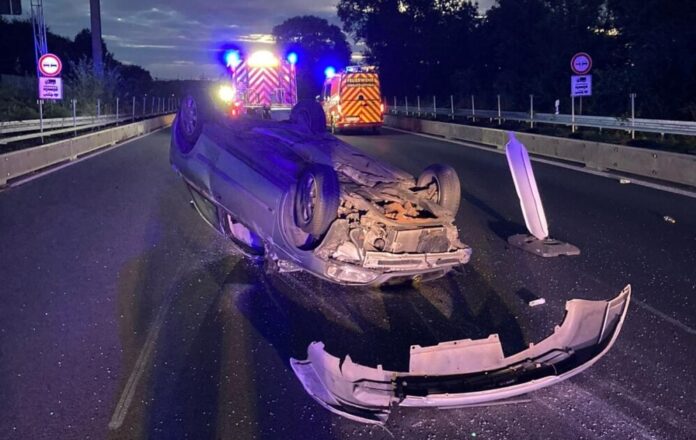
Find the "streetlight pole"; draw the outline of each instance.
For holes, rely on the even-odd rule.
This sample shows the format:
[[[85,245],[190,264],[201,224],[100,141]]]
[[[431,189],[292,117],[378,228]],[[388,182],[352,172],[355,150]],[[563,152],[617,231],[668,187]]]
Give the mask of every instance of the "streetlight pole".
[[[92,53],[93,67],[95,75],[99,77],[103,76],[103,63],[102,40],[101,23],[100,4],[100,0],[90,0],[91,37]]]

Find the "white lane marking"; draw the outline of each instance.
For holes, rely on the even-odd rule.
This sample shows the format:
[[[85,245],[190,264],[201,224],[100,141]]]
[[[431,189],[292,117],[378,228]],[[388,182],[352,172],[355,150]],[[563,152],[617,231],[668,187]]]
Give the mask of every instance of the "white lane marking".
[[[148,331],[148,334],[132,371],[120,397],[108,426],[110,430],[115,430],[121,427],[124,421],[136,391],[138,383],[150,362],[153,350],[164,321],[175,295],[170,294],[160,308],[154,322]]]
[[[116,148],[131,143],[170,127],[161,127],[161,128],[110,146],[96,150],[83,157],[58,165],[52,167],[45,170],[36,172],[26,177],[20,177],[16,180],[6,186],[5,189],[17,187],[24,184],[67,167],[97,156]]]
[[[696,330],[672,317],[637,299],[633,298],[632,300],[635,304],[649,312],[654,314],[659,317],[690,334],[696,335]]]
[[[532,161],[551,165],[571,170],[599,176],[616,180],[620,180],[626,176],[603,171],[589,169],[585,167],[576,166],[548,159],[529,156]],[[487,147],[464,141],[455,140],[422,133],[413,132],[396,128],[384,126],[383,129],[391,130],[404,133],[455,144],[465,146],[499,154],[505,154],[504,150],[499,150],[494,147]],[[668,192],[692,198],[696,198],[696,192],[638,179],[631,177],[631,183],[637,185]]]

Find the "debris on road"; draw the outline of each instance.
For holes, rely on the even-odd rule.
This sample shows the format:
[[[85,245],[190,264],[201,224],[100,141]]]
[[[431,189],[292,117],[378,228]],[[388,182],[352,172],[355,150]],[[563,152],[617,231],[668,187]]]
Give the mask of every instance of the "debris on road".
[[[630,179],[622,178],[619,180],[620,184],[630,184],[631,182],[631,180]]]
[[[539,298],[528,302],[529,307],[533,307],[545,304],[545,299],[543,298]]]

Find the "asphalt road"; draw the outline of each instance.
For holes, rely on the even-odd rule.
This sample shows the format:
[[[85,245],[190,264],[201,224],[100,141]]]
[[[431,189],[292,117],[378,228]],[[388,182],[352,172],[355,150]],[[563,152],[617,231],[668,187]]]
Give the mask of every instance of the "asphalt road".
[[[379,136],[342,136],[345,141],[416,174],[431,162],[451,163],[460,174],[464,195],[458,219],[462,240],[474,248],[472,262],[461,272],[419,287],[385,291],[335,287],[305,275],[270,276],[239,257],[189,208],[187,192],[168,165],[169,131],[161,131],[0,193],[0,438],[162,438],[297,439],[370,438],[439,439],[696,438],[696,260],[696,199],[542,164],[534,165],[553,237],[580,246],[582,256],[546,260],[506,246],[505,237],[525,229],[504,156],[428,138],[385,130]],[[350,354],[356,363],[406,369],[409,345],[500,334],[506,352],[511,353],[549,334],[562,319],[564,302],[572,298],[609,299],[630,282],[633,287],[633,301],[622,333],[611,352],[587,372],[562,384],[528,395],[515,404],[449,410],[395,409],[385,428],[358,424],[326,412],[306,394],[287,363],[290,357],[304,358],[309,342],[321,340],[332,355]],[[522,299],[531,294],[545,298],[546,305],[530,308]]]

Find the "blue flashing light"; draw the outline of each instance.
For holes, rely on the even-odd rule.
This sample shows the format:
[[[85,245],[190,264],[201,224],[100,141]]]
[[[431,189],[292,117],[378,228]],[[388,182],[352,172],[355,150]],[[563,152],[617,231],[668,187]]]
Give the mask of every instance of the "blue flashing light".
[[[287,56],[287,60],[290,64],[294,65],[296,64],[298,60],[298,56],[296,52],[289,52]]]
[[[330,79],[334,77],[336,73],[335,68],[331,66],[330,66],[326,68],[324,72],[327,79]]]
[[[235,68],[242,62],[241,59],[239,51],[235,50],[230,50],[224,53],[224,59],[227,67]]]

